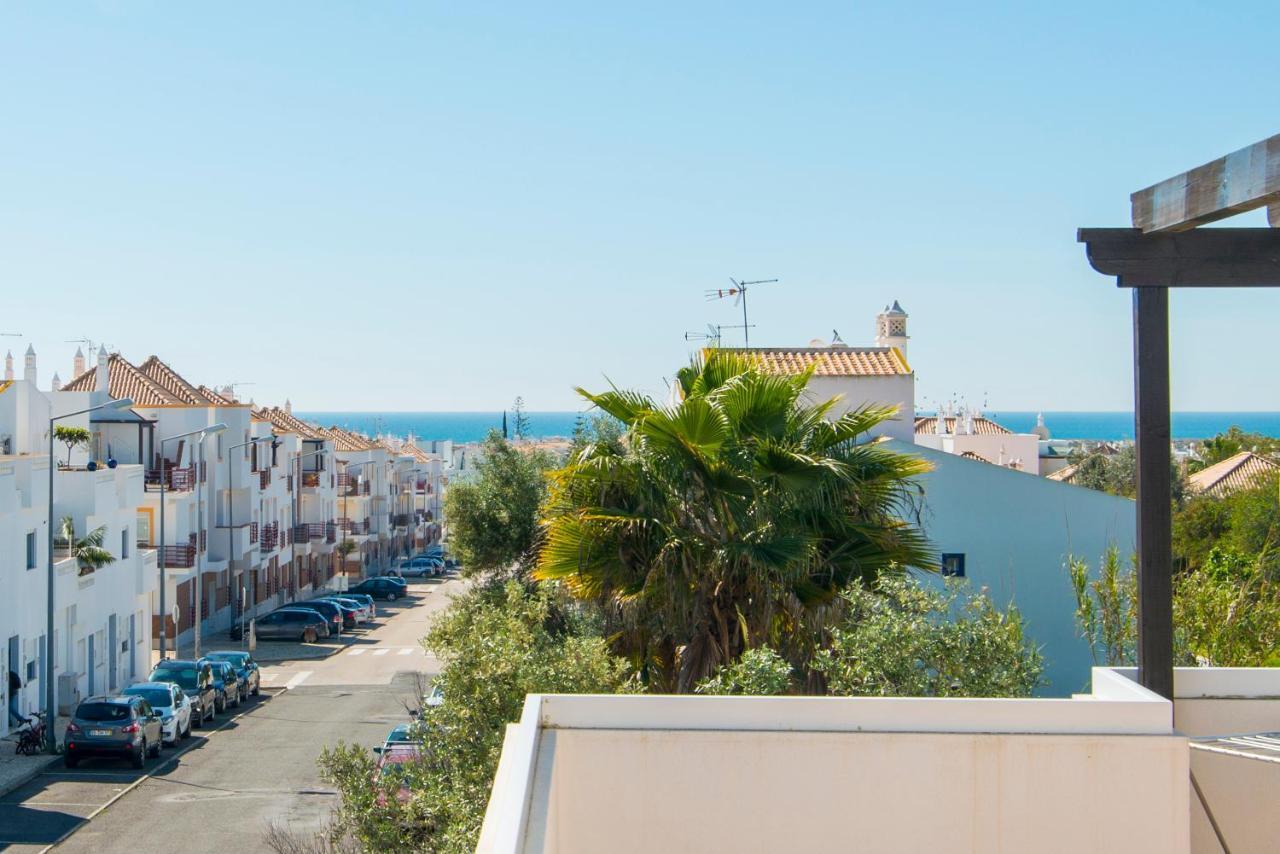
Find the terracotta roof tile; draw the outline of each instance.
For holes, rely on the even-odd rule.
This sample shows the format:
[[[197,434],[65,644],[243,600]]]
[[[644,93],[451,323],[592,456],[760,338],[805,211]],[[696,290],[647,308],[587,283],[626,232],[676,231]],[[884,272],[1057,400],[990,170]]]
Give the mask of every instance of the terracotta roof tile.
[[[139,369],[118,353],[113,353],[108,356],[108,372],[109,376],[108,393],[112,399],[131,398],[136,406],[169,406],[186,402],[144,374]],[[96,366],[89,369],[63,386],[63,391],[92,391],[96,389]]]
[[[1243,451],[1225,460],[1210,466],[1188,477],[1188,486],[1191,492],[1208,494],[1220,497],[1259,485],[1263,478],[1280,471],[1280,465],[1264,457],[1249,451]]]
[[[997,435],[1012,434],[1012,431],[992,420],[980,416],[974,419],[974,435]],[[937,416],[916,417],[914,431],[916,435],[925,435],[934,434],[936,430]],[[963,419],[958,417],[948,417],[944,419],[947,433],[954,434],[958,424],[963,426]]]
[[[798,348],[721,348],[725,351],[746,356],[755,360],[764,372],[779,374],[797,374],[813,366],[815,376],[891,376],[911,374],[911,370],[897,348],[841,347],[802,347]]]
[[[319,439],[330,438],[317,427],[293,416],[290,412],[278,407],[270,407],[262,410],[255,411],[255,415],[265,421],[269,421],[272,425],[283,432],[294,433],[305,438]]]
[[[1071,464],[1046,476],[1047,479],[1061,482],[1069,484],[1074,484],[1076,474],[1079,466],[1075,464]]]
[[[139,366],[138,370],[154,382],[168,391],[183,403],[196,406],[209,406],[228,405],[227,401],[219,396],[211,396],[203,392],[201,387],[193,385],[156,356],[152,355]]]

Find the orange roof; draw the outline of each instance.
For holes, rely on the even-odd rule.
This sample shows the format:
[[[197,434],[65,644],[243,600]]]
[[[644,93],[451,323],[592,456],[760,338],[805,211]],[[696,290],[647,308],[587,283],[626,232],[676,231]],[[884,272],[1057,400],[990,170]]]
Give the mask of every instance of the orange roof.
[[[1193,474],[1188,479],[1188,486],[1191,492],[1208,494],[1218,497],[1222,497],[1231,493],[1260,485],[1263,478],[1280,471],[1280,465],[1264,457],[1249,451],[1243,451]]]
[[[269,422],[276,428],[283,432],[294,433],[305,438],[319,439],[328,438],[319,428],[293,416],[290,412],[278,407],[267,407],[254,413],[261,419]]]
[[[1071,464],[1046,476],[1048,480],[1053,480],[1069,484],[1074,484],[1076,475],[1078,468],[1078,464]]]
[[[169,406],[186,402],[144,374],[139,369],[118,353],[113,353],[108,356],[108,372],[109,376],[108,395],[114,399],[131,398],[136,406]],[[61,387],[65,391],[92,391],[96,389],[96,365]]]
[[[960,456],[967,459],[984,462],[990,462],[990,461],[973,451],[966,451],[960,454]]]
[[[974,426],[973,433],[977,435],[992,435],[1013,434],[1010,430],[991,420],[981,416],[973,419]],[[926,417],[916,417],[914,431],[916,435],[927,435],[936,433],[937,416],[932,416]],[[946,433],[955,434],[958,424],[963,426],[963,419],[958,417],[945,417]]]
[[[339,451],[358,451],[371,450],[382,447],[360,435],[335,426],[327,428],[317,427],[317,431],[325,437],[333,440],[335,449]]]
[[[722,348],[722,351],[746,356],[756,361],[760,368],[767,373],[794,375],[813,367],[815,376],[890,376],[911,374],[911,369],[897,348],[843,347],[802,347],[798,348]]]

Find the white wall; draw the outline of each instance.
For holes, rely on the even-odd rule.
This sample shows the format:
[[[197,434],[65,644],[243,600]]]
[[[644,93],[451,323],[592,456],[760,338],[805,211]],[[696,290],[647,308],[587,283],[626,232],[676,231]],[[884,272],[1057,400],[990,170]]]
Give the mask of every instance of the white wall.
[[[989,463],[1008,466],[1013,460],[1020,460],[1022,464],[1020,471],[1034,475],[1040,474],[1039,439],[1033,434],[928,434],[916,434],[913,440],[917,445],[958,455],[968,452],[976,453]]]
[[[831,411],[831,417],[838,417],[850,411],[870,404],[896,406],[899,411],[896,418],[871,431],[871,436],[886,436],[910,443],[914,441],[914,427],[915,409],[914,400],[915,376],[911,374],[885,377],[838,377],[816,376],[811,378],[806,389],[806,396],[813,402],[820,402],[838,396],[843,397]]]
[[[933,470],[918,479],[925,493],[919,521],[938,552],[965,554],[966,576],[974,588],[985,588],[997,606],[1015,602],[1026,621],[1030,638],[1043,648],[1048,684],[1040,693],[1061,697],[1085,689],[1092,661],[1087,645],[1076,630],[1074,597],[1065,564],[1069,555],[1083,557],[1095,569],[1108,546],[1116,546],[1126,561],[1135,547],[1135,504],[1131,500],[1038,477],[911,444],[888,442],[885,447],[922,457],[933,465]]]

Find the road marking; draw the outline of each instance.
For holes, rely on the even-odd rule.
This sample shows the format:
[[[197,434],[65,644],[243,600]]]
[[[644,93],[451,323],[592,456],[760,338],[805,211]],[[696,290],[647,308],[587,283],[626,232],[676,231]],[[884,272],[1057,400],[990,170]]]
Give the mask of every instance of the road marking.
[[[349,655],[355,656],[364,654],[367,651],[366,648],[357,648],[349,651]]]
[[[301,671],[293,676],[284,686],[284,690],[290,690],[302,684],[312,673],[312,671]]]
[[[391,651],[388,649],[378,649],[371,653],[375,656],[380,656],[388,654]]]
[[[413,648],[403,648],[398,651],[398,655],[404,656],[405,655],[410,655],[414,651]]]

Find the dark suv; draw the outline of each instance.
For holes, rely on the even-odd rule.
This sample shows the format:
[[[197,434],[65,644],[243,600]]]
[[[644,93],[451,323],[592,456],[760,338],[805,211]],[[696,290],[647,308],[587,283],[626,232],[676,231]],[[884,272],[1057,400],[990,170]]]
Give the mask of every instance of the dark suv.
[[[367,579],[350,588],[348,592],[367,594],[379,598],[383,598],[389,601],[393,601],[405,595],[405,585],[400,584],[389,578],[381,576]]]
[[[161,717],[141,696],[97,696],[81,702],[67,727],[64,739],[64,762],[67,768],[75,768],[82,757],[109,756],[129,759],[134,768],[142,768],[148,756],[159,756],[163,740]]]
[[[243,696],[243,688],[235,667],[227,661],[202,658],[200,662],[209,664],[213,674],[213,682],[217,695],[215,707],[219,713],[225,713],[229,707],[240,707]]]
[[[250,653],[242,651],[216,651],[207,653],[206,658],[213,661],[222,661],[230,663],[236,670],[237,675],[241,681],[242,696],[257,696],[260,692],[260,673],[258,665],[253,659]]]
[[[320,614],[328,620],[330,627],[331,634],[338,635],[344,629],[354,628],[355,624],[354,614],[345,614],[339,606],[330,602],[316,601],[290,603],[282,608],[293,610],[309,610]]]
[[[192,715],[193,725],[202,726],[204,722],[214,718],[217,704],[218,692],[215,686],[211,662],[203,658],[198,661],[167,659],[159,662],[150,675],[147,681],[158,682],[168,682],[176,684],[189,696],[193,704]]]

